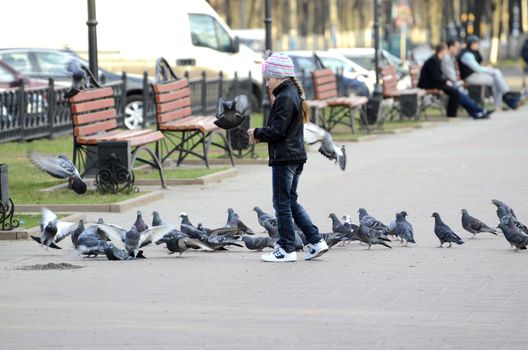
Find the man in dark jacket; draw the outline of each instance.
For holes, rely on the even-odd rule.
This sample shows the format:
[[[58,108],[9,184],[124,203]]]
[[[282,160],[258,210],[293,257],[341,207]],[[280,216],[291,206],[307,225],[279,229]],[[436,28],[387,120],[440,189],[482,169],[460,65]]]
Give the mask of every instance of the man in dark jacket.
[[[418,87],[422,89],[438,89],[443,91],[448,96],[447,113],[447,117],[456,117],[459,103],[459,94],[456,88],[452,86],[453,84],[444,77],[442,71],[442,61],[447,53],[447,48],[445,44],[440,44],[435,47],[435,54],[428,59],[424,64],[421,70],[419,80]]]

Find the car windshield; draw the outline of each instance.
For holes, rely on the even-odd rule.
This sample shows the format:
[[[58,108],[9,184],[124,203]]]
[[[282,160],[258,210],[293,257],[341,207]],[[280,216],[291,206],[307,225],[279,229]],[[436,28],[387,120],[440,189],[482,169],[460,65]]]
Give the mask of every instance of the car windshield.
[[[359,65],[369,70],[373,70],[374,69],[373,58],[369,56],[347,56],[347,58]]]
[[[309,75],[315,68],[313,57],[290,56],[294,64],[295,69],[295,73],[297,76],[301,76],[303,71],[306,76],[310,76]]]
[[[319,56],[324,66],[334,71],[334,72],[341,71],[353,73],[357,73],[357,72],[354,67],[339,59],[331,57],[323,57]]]
[[[232,44],[230,36],[218,22],[216,19],[210,16],[201,14],[189,14],[192,44],[196,46],[206,47],[223,52],[230,52]]]
[[[50,75],[50,76],[57,75],[63,76],[67,74],[67,68],[69,61],[73,58],[69,55],[57,52],[36,52],[35,55],[36,55],[38,66],[39,64],[41,74]]]
[[[6,63],[18,71],[24,74],[29,75],[35,72],[31,64],[26,52],[7,52],[5,53],[0,53],[0,58]]]
[[[6,68],[2,65],[0,65],[0,83],[7,84],[5,83],[10,83],[14,82],[15,78],[13,74]]]

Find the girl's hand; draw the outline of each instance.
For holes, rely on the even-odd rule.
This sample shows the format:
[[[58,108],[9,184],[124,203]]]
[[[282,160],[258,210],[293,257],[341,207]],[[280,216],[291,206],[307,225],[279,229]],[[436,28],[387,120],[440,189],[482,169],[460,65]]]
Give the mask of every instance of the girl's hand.
[[[254,128],[251,128],[247,130],[247,132],[249,139],[249,143],[252,144],[256,144],[260,142],[260,141],[255,138],[254,135]]]

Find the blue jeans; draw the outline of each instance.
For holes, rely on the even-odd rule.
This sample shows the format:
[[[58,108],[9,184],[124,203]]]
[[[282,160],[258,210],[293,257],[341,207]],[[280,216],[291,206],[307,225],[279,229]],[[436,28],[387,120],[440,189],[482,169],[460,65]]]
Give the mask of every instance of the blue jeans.
[[[319,233],[319,229],[313,224],[309,216],[302,206],[297,201],[298,198],[297,189],[299,178],[302,172],[304,164],[295,164],[291,165],[280,165],[272,166],[273,205],[276,213],[279,237],[278,244],[288,253],[295,251],[295,235],[293,222],[295,222],[304,233],[308,242],[314,244],[320,241],[322,237]]]
[[[483,109],[472,99],[464,92],[460,89],[457,89],[459,97],[459,104],[467,111],[470,116],[474,117],[478,114],[483,112]]]

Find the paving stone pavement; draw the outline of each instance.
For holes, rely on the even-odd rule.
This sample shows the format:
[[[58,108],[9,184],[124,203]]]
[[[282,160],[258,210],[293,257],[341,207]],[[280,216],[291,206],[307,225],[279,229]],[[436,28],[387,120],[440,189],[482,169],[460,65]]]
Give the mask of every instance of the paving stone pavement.
[[[211,253],[189,252],[178,258],[156,246],[144,248],[149,259],[126,262],[112,262],[102,258],[86,259],[76,256],[66,240],[62,251],[41,249],[33,242],[0,242],[0,349],[276,349],[528,349],[528,252],[514,253],[502,236],[482,234],[474,241],[460,226],[460,209],[464,208],[490,225],[498,222],[490,199],[499,198],[514,207],[521,220],[528,222],[528,111],[526,107],[518,111],[497,113],[488,121],[458,120],[407,133],[385,136],[347,146],[350,167],[344,172],[315,152],[311,153],[300,184],[300,199],[323,232],[330,229],[329,212],[350,213],[355,220],[360,205],[382,221],[390,221],[396,211],[406,210],[414,226],[417,246],[404,248],[394,241],[392,250],[376,246],[369,250],[355,243],[333,249],[322,260],[279,265],[260,263],[259,254],[242,249]],[[212,185],[176,187],[167,191],[166,198],[140,208],[149,220],[152,210],[158,210],[166,221],[178,223],[177,214],[186,211],[194,223],[202,222],[211,227],[225,224],[227,206],[235,208],[247,224],[257,230],[256,215],[251,210],[256,204],[271,212],[271,172],[267,166],[241,166],[239,178]],[[467,243],[461,246],[440,249],[433,231],[432,211],[438,211],[444,219]],[[22,271],[15,267],[62,261],[84,267],[76,270]],[[118,214],[102,214],[107,221],[129,226],[135,218],[135,210]],[[94,221],[100,216],[94,212],[87,217]]]

